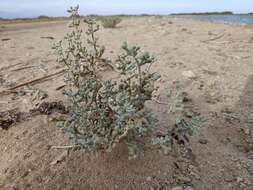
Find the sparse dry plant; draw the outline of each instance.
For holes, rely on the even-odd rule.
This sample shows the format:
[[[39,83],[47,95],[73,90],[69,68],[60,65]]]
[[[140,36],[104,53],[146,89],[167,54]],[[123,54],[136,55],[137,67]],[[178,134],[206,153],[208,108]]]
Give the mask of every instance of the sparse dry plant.
[[[97,20],[101,21],[102,24],[104,28],[116,28],[117,26],[122,20],[120,17],[116,16],[101,16],[97,18],[99,19]]]

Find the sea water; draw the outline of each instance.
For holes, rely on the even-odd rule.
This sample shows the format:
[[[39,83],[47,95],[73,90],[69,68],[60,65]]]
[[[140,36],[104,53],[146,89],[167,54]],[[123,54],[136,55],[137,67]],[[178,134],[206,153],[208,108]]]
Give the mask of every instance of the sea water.
[[[229,23],[247,24],[253,24],[253,14],[234,14],[232,15],[200,15],[186,16],[186,17],[199,20],[208,21],[216,22]]]

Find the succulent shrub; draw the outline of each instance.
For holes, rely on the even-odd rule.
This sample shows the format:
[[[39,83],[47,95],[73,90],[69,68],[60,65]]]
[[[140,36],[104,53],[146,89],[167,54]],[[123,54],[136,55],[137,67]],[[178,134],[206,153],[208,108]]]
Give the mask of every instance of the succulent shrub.
[[[130,156],[135,156],[140,148],[139,139],[145,137],[151,130],[154,125],[155,127],[156,119],[146,109],[144,105],[147,100],[151,100],[153,91],[155,90],[154,83],[160,76],[155,73],[150,73],[150,67],[155,61],[154,57],[147,53],[141,52],[140,47],[135,46],[131,47],[125,42],[122,47],[124,53],[118,57],[117,65],[117,69],[121,74],[121,81],[105,80],[99,71],[99,67],[109,65],[109,61],[103,57],[105,48],[97,44],[98,40],[96,34],[99,29],[99,25],[91,18],[86,18],[84,21],[87,27],[86,35],[87,39],[86,43],[82,41],[83,33],[77,7],[72,8],[68,11],[71,13],[72,21],[70,25],[73,29],[64,39],[54,46],[58,56],[57,61],[67,67],[67,72],[64,78],[69,88],[65,91],[70,103],[71,118],[60,125],[68,133],[75,144],[87,150],[92,151],[103,150],[110,151],[120,142],[125,142],[129,148]]]
[[[71,7],[69,11],[71,15],[72,21],[69,25],[72,29],[71,33],[67,34],[65,38],[53,46],[58,56],[57,61],[66,67],[65,81],[67,85],[65,92],[69,101],[70,118],[58,125],[69,135],[69,137],[77,146],[89,151],[110,151],[120,142],[126,143],[129,149],[129,154],[131,158],[136,157],[140,152],[147,141],[151,143],[153,137],[146,141],[147,138],[154,134],[154,129],[157,124],[157,120],[150,110],[145,107],[145,103],[152,99],[152,95],[155,90],[155,82],[160,76],[156,73],[150,71],[155,58],[148,53],[143,52],[139,46],[130,46],[125,42],[122,47],[122,52],[115,64],[117,70],[120,74],[120,80],[112,80],[104,79],[99,67],[110,66],[111,61],[104,58],[105,47],[98,45],[98,39],[96,35],[99,28],[94,19],[89,17],[84,20],[87,30],[83,32],[77,7]],[[172,133],[168,129],[168,132],[162,136],[155,136],[153,142],[162,147],[171,146],[168,143]],[[86,37],[86,42],[82,40]]]

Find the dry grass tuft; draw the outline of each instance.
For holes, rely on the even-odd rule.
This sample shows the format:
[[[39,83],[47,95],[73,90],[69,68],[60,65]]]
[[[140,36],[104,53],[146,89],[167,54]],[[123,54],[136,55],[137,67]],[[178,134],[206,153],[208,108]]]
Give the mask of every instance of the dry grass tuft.
[[[116,16],[102,16],[97,18],[102,24],[104,28],[116,28],[117,26],[122,20],[120,17]]]

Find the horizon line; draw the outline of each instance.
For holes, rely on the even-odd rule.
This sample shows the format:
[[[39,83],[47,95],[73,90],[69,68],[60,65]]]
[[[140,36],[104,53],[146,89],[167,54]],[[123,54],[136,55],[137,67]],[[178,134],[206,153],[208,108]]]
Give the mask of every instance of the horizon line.
[[[205,15],[211,14],[215,14],[220,15],[223,13],[224,16],[226,12],[228,16],[229,15],[244,15],[253,14],[253,12],[237,12],[225,10],[226,11],[209,11],[191,12],[175,12],[166,14],[164,13],[148,13],[142,12],[144,13],[121,13],[103,14],[98,14],[94,13],[90,14],[80,14],[80,16],[141,16],[145,15],[150,16],[156,15],[159,16],[164,16],[183,15],[192,15],[197,14],[195,15],[202,14],[207,14]],[[25,16],[1,16],[1,12],[3,14],[12,14],[4,11],[0,11],[0,19],[10,19],[8,20],[15,19],[32,19],[37,18],[43,16],[51,18],[69,17],[67,14],[67,13],[63,15],[52,16],[49,14],[42,14],[34,16],[27,17]]]

